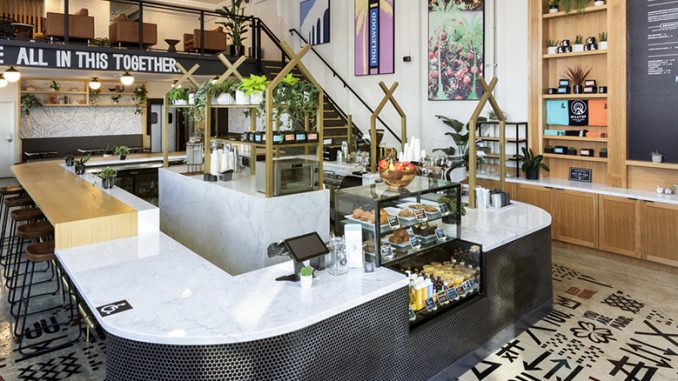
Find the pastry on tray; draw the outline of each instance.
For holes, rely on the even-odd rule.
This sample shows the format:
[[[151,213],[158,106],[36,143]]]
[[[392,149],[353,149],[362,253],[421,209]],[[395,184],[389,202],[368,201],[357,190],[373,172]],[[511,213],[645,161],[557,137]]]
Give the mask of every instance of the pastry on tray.
[[[388,241],[393,244],[401,244],[405,243],[409,241],[409,235],[405,229],[398,229],[389,237]]]
[[[434,235],[436,230],[437,230],[437,226],[435,224],[421,223],[413,226],[413,233],[417,235],[426,237],[429,236]]]
[[[415,217],[415,215],[413,211],[411,209],[407,208],[403,208],[399,213],[398,216],[404,218],[411,218]]]

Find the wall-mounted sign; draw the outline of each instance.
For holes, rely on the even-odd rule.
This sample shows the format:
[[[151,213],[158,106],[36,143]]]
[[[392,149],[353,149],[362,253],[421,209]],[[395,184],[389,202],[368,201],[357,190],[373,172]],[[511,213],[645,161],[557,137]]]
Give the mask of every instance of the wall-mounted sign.
[[[569,167],[569,181],[583,182],[592,183],[592,170],[583,168],[577,168]]]
[[[587,126],[589,122],[588,100],[574,100],[569,102],[569,126]]]
[[[106,71],[173,74],[180,72],[176,67],[176,63],[181,63],[184,67],[189,68],[196,64],[200,65],[197,75],[216,75],[221,74],[226,70],[216,56],[208,55],[204,56],[180,54],[171,54],[164,52],[82,46],[7,40],[0,40],[0,66],[34,67],[52,69],[64,69]]]

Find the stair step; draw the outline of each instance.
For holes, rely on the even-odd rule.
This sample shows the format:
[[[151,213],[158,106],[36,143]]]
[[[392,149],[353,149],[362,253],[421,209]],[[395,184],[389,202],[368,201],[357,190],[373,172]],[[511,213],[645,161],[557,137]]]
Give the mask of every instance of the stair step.
[[[326,126],[323,128],[328,129],[336,130],[341,129],[348,129],[348,126],[344,125],[342,126]]]

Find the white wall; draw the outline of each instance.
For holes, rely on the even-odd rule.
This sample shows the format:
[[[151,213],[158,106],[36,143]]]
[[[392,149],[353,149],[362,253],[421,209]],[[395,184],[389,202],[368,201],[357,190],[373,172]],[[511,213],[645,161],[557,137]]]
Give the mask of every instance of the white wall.
[[[353,71],[353,1],[331,1],[331,43],[315,47],[317,51],[331,64],[368,103],[374,109],[384,95],[377,85],[382,80],[389,86],[396,80],[400,85],[395,95],[408,116],[408,135],[421,137],[423,145],[427,150],[451,145],[451,140],[443,135],[447,128],[435,118],[436,113],[466,121],[478,103],[472,101],[452,102],[428,102],[426,89],[427,75],[425,62],[428,21],[426,1],[395,0],[396,28],[395,74],[367,77],[355,77]],[[496,73],[500,81],[495,93],[500,105],[512,121],[525,121],[528,114],[528,88],[527,77],[528,55],[528,19],[527,0],[497,0],[497,62]],[[291,39],[287,29],[299,27],[299,0],[265,0],[251,5],[253,14],[261,18],[282,38],[295,43],[298,49],[299,39]],[[304,62],[321,83],[346,112],[353,114],[357,125],[366,132],[369,127],[369,112],[352,97],[347,96],[341,85],[310,52]],[[494,0],[487,0],[486,22],[486,72],[488,77],[493,74],[494,27],[493,6]],[[400,120],[389,105],[383,115],[388,124],[399,134]],[[410,63],[403,62],[403,55],[413,57]]]

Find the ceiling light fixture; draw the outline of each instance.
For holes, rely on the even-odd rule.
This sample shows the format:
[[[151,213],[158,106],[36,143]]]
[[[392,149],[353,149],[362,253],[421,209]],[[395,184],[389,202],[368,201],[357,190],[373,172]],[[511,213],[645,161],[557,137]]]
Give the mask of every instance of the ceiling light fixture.
[[[89,88],[92,90],[99,90],[101,87],[101,82],[99,81],[97,77],[93,77],[91,81],[89,83]]]
[[[174,80],[172,83],[171,87],[174,88],[176,88],[178,83],[178,80]]]
[[[133,84],[134,82],[134,78],[129,72],[125,72],[121,77],[120,79],[122,84],[126,86],[129,86]]]
[[[3,74],[0,74],[0,88],[3,88],[7,86],[8,85],[8,81],[5,78]]]
[[[219,76],[215,76],[211,81],[212,84],[217,84],[219,80]]]
[[[7,81],[11,83],[13,83],[19,81],[21,77],[21,73],[12,66],[10,68],[5,71],[4,76]]]

